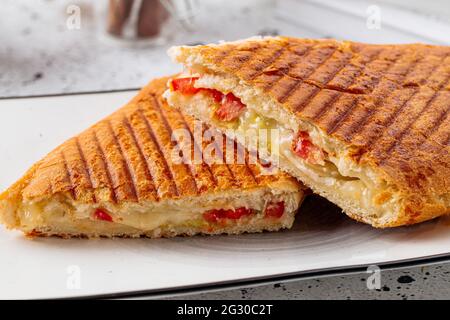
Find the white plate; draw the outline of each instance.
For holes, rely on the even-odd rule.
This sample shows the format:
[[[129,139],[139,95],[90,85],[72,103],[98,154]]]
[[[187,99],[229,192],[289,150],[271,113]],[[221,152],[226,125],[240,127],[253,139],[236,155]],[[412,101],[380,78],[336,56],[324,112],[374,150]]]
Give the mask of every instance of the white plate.
[[[29,241],[17,232],[0,229],[0,298],[40,298],[86,296],[142,291],[162,293],[179,288],[195,287],[252,280],[269,279],[276,277],[299,275],[311,272],[348,269],[352,267],[414,260],[450,254],[450,224],[448,219],[437,220],[413,227],[388,230],[377,230],[346,218],[338,209],[324,200],[310,199],[299,215],[294,229],[286,232],[233,236],[199,237],[152,240],[144,239],[86,240],[37,239]],[[0,99],[0,135],[2,139],[0,146],[0,189],[4,189],[17,179],[30,165],[66,139],[84,129],[126,102],[135,92],[117,92],[14,99]]]

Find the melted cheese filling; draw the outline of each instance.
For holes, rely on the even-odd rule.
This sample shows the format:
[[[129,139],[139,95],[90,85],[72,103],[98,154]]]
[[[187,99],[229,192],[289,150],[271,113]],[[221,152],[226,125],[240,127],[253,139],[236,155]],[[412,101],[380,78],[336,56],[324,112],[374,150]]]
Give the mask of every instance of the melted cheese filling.
[[[306,122],[301,130],[308,132],[313,143],[323,148],[329,154],[324,165],[310,164],[292,152],[292,140],[299,129],[297,124],[285,127],[276,120],[262,115],[248,106],[263,104],[262,98],[253,96],[250,101],[243,98],[249,96],[247,91],[236,80],[212,75],[203,75],[196,82],[195,87],[215,89],[224,93],[231,92],[245,103],[248,109],[235,121],[231,124],[215,119],[211,105],[215,105],[213,99],[204,93],[199,93],[192,96],[183,96],[174,92],[165,95],[175,105],[180,105],[196,110],[190,114],[195,114],[199,116],[200,120],[213,122],[218,127],[224,129],[235,129],[235,134],[227,130],[228,134],[238,139],[240,143],[250,149],[246,136],[249,137],[248,130],[269,129],[276,129],[279,133],[278,145],[274,141],[270,141],[271,153],[269,159],[273,162],[278,160],[282,167],[285,166],[291,169],[290,171],[300,171],[309,178],[314,185],[328,193],[338,193],[350,201],[358,205],[377,217],[381,217],[387,211],[394,212],[396,200],[391,195],[382,192],[384,185],[376,180],[375,175],[367,168],[363,168],[341,157],[333,156],[336,146],[322,135],[317,128]]]
[[[280,137],[278,147],[271,140],[271,159],[277,159],[282,165],[287,163],[290,167],[294,166],[298,170],[304,173],[317,185],[330,192],[339,192],[345,197],[359,203],[360,206],[367,209],[373,208],[376,196],[379,191],[373,180],[368,177],[360,170],[356,170],[348,166],[341,160],[335,157],[326,159],[325,165],[312,164],[308,163],[292,152],[292,142],[295,135],[294,131],[283,127],[278,124],[272,119],[268,119],[250,110],[245,115],[239,119],[240,123],[236,130],[241,131],[245,131],[249,129],[278,129]],[[386,202],[381,207],[388,207],[393,206],[393,202]],[[246,141],[240,141],[245,145]],[[380,214],[385,210],[379,210]]]
[[[29,228],[31,230],[37,226],[42,226],[56,224],[64,224],[64,220],[69,219],[73,221],[82,221],[87,219],[110,223],[110,222],[95,219],[93,214],[97,208],[105,209],[112,218],[114,224],[119,224],[145,231],[150,231],[159,228],[169,228],[173,226],[183,226],[202,229],[210,229],[216,227],[204,220],[203,213],[209,210],[220,209],[234,209],[244,207],[253,209],[256,213],[236,219],[224,219],[227,226],[233,224],[248,224],[265,218],[264,211],[267,204],[273,201],[285,201],[285,210],[282,219],[289,214],[295,212],[300,201],[300,195],[281,193],[277,195],[265,192],[256,192],[255,196],[249,197],[242,197],[214,199],[202,205],[193,205],[187,210],[187,204],[173,201],[162,203],[149,203],[145,205],[132,203],[119,206],[104,204],[100,207],[95,207],[91,205],[75,204],[63,197],[47,201],[30,202],[23,204],[18,212],[21,223],[25,229]],[[224,227],[222,222],[219,227]]]

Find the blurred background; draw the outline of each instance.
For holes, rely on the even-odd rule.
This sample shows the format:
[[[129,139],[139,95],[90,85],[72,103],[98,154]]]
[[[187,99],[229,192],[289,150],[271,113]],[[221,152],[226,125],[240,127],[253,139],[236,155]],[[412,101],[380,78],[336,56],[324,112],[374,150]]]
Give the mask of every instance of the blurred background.
[[[328,37],[375,43],[388,43],[423,42],[437,44],[450,44],[450,2],[446,0],[392,0],[376,1],[354,0],[118,0],[100,0],[96,1],[80,0],[2,0],[0,25],[0,96],[4,97],[136,88],[142,86],[153,77],[178,71],[179,67],[169,61],[165,53],[168,47],[175,44],[195,44],[244,38],[256,35],[283,35],[320,38]]]

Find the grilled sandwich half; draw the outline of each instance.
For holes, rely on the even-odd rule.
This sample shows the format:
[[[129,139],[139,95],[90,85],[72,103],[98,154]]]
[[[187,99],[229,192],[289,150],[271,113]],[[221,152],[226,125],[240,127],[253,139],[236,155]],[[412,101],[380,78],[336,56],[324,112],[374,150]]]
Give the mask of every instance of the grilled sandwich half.
[[[298,178],[315,191],[341,207],[351,217],[378,227],[387,227],[412,224],[450,213],[450,47],[417,44],[405,45],[375,45],[329,40],[314,40],[279,37],[269,37],[207,45],[172,47],[169,52],[173,60],[184,65],[184,72],[170,81],[170,89],[164,94],[171,105],[180,107],[187,114],[192,115],[237,138],[248,147],[249,130],[269,129],[278,131],[278,139],[273,139],[264,160],[277,161],[280,168]]]
[[[257,232],[290,227],[303,196],[303,187],[293,178],[281,173],[273,175],[268,174],[258,162],[247,162],[251,157],[245,157],[242,163],[201,162],[188,161],[195,149],[202,151],[203,139],[193,140],[191,144],[174,139],[173,131],[182,130],[192,133],[194,129],[194,120],[167,106],[160,96],[166,90],[167,77],[153,81],[125,106],[77,136],[66,141],[33,166],[23,177],[0,196],[0,219],[8,228],[19,229],[29,236],[94,237],[167,237],[182,235]],[[230,152],[237,152],[238,148],[232,148]]]

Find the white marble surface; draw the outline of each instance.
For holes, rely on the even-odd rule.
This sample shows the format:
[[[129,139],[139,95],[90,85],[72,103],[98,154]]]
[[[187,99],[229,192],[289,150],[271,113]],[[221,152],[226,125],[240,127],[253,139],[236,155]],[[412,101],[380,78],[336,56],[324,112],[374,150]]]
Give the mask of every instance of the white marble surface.
[[[167,46],[136,48],[128,46],[120,46],[105,39],[103,31],[102,8],[106,1],[97,1],[95,6],[89,1],[48,1],[4,0],[2,4],[2,18],[0,22],[0,97],[5,97],[119,89],[141,87],[153,77],[180,71],[179,67],[169,62],[165,54]],[[450,43],[450,3],[442,0],[419,1],[385,0],[380,2],[308,0],[302,1],[282,0],[270,18],[258,23],[249,19],[242,22],[239,16],[231,17],[229,23],[214,25],[205,32],[178,33],[169,43],[192,43],[245,37],[258,33],[275,33],[307,37],[332,37],[371,42],[407,42]],[[381,290],[368,290],[366,284],[367,274],[337,276],[201,294],[193,294],[180,297],[190,299],[311,299],[315,298],[332,299],[391,299],[450,298],[450,264],[442,263],[434,266],[410,268],[396,271],[382,271],[381,276]],[[71,3],[81,7],[81,29],[69,30],[66,26],[67,8]],[[381,29],[371,29],[366,27],[367,7],[373,3],[381,9]],[[405,9],[405,2],[410,6]]]

